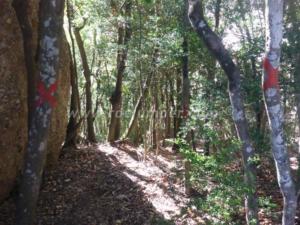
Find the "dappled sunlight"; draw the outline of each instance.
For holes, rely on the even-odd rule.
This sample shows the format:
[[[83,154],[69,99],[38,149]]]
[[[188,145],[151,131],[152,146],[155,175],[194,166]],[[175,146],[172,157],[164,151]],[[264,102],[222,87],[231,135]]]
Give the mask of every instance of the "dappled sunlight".
[[[148,153],[145,161],[143,161],[143,148],[132,148],[128,145],[123,144],[113,147],[108,144],[97,145],[98,150],[106,154],[114,165],[118,164],[123,167],[123,173],[134,182],[140,186],[148,201],[152,203],[153,207],[168,220],[174,220],[175,223],[181,224],[181,217],[184,217],[184,212],[188,206],[190,199],[185,196],[184,191],[184,186],[181,160],[178,160],[175,154],[170,152],[166,149],[161,149],[161,154],[157,155],[152,152]],[[196,215],[195,218],[189,218],[189,224],[198,224],[199,219]],[[133,154],[139,157],[132,157]]]

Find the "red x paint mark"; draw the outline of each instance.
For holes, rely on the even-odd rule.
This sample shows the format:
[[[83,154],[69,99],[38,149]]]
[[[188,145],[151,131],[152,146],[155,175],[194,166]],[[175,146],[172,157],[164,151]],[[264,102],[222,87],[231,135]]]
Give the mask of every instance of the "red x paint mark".
[[[264,63],[263,61],[263,66],[265,70],[267,76],[266,77],[263,84],[263,89],[266,90],[273,87],[278,88],[279,88],[278,79],[278,68],[274,68],[271,64],[268,58],[265,58]]]
[[[47,89],[45,85],[41,80],[38,84],[37,90],[38,92],[39,98],[36,103],[36,105],[37,107],[45,103],[46,102],[48,102],[51,107],[51,108],[55,107],[56,103],[56,99],[55,99],[54,95],[57,89],[57,82],[56,82],[53,84]]]

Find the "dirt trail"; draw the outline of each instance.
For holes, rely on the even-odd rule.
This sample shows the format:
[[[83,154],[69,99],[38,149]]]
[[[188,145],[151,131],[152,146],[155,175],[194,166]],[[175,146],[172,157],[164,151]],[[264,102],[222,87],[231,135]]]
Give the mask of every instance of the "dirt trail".
[[[171,152],[171,150],[165,149],[158,157],[150,153],[145,161],[142,160],[142,149],[137,149],[125,144],[120,144],[114,147],[107,144],[103,144],[77,149],[64,149],[58,166],[45,174],[38,207],[36,224],[41,225],[146,225],[172,225],[189,225],[204,224],[198,212],[188,207],[189,199],[184,196],[182,166],[182,160]],[[0,206],[0,225],[9,225],[14,223],[14,208],[13,199],[9,199]]]

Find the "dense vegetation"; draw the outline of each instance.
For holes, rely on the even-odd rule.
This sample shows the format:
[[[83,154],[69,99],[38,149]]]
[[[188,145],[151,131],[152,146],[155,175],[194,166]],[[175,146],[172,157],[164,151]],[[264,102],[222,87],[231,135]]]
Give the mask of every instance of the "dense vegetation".
[[[259,224],[262,218],[269,217],[279,221],[278,215],[271,213],[273,209],[283,208],[282,224],[294,224],[299,189],[298,148],[300,116],[300,29],[300,3],[293,0],[240,1],[208,0],[107,0],[103,1],[83,0],[66,0],[64,23],[63,27],[69,44],[68,54],[71,59],[71,96],[68,115],[68,124],[64,147],[76,147],[105,141],[112,145],[125,142],[144,149],[145,156],[150,152],[157,154],[170,146],[174,154],[181,155],[185,168],[185,194],[190,197],[190,203],[200,211],[211,215],[211,224],[246,224]],[[30,224],[34,210],[28,216],[24,210],[33,207],[37,200],[36,192],[40,184],[40,178],[33,179],[31,172],[42,175],[47,148],[42,144],[49,132],[51,110],[54,104],[50,97],[56,90],[55,82],[57,72],[60,43],[50,45],[46,38],[60,39],[62,19],[62,9],[45,5],[47,1],[41,1],[40,34],[41,43],[38,55],[41,80],[50,93],[44,93],[39,82],[37,88],[38,103],[32,113],[28,150],[21,189],[22,196],[18,204],[18,224]],[[265,191],[270,188],[278,190],[277,179],[282,196],[267,196]],[[37,158],[32,155],[35,149],[43,153]],[[46,27],[48,17],[56,21]],[[276,80],[280,66],[279,85]]]

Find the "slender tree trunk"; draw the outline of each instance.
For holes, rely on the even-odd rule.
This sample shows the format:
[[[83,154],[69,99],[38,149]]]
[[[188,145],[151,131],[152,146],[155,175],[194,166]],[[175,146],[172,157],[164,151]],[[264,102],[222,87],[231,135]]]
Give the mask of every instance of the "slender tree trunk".
[[[136,126],[138,120],[138,116],[145,98],[147,98],[149,88],[151,84],[153,74],[155,70],[157,61],[158,53],[158,49],[155,49],[154,55],[153,57],[152,68],[151,68],[152,70],[148,76],[147,77],[145,82],[143,86],[142,92],[139,97],[137,101],[136,105],[134,109],[133,114],[129,123],[128,129],[127,129],[125,133],[124,138],[128,138]]]
[[[75,55],[75,43],[72,30],[72,25],[73,27],[72,21],[74,16],[74,12],[73,7],[71,3],[71,0],[67,0],[67,7],[68,29],[71,42],[71,46],[69,48],[69,52],[71,60],[70,68],[71,74],[71,99],[70,106],[69,121],[67,127],[66,137],[65,140],[64,147],[71,146],[76,147],[77,142],[79,135],[80,128],[82,120],[83,119],[78,119],[81,117],[80,100],[78,86],[77,65]]]
[[[146,79],[143,90],[138,99],[134,109],[133,114],[130,120],[128,128],[125,133],[124,138],[128,138],[136,126],[137,125],[138,117],[140,111],[145,98],[146,98],[151,81],[151,74],[149,74]]]
[[[216,0],[215,11],[214,10],[215,28],[215,32],[219,32],[218,31],[220,23],[220,19],[221,7],[222,0]],[[205,134],[204,139],[204,154],[205,156],[209,156],[210,154],[210,149],[211,145],[210,138],[207,134]],[[216,66],[217,63],[215,59],[214,61],[214,65],[212,68],[208,68],[208,78],[209,82],[211,82],[215,80]],[[212,101],[212,96],[210,86],[210,84],[206,90],[205,96],[206,94],[208,101],[208,102]],[[209,123],[209,110],[207,107],[206,117],[204,121],[205,125]]]
[[[80,109],[78,107],[79,103],[77,102],[79,98],[80,97],[76,94],[79,94],[78,89],[78,85],[76,81],[76,77],[77,77],[73,62],[72,59],[70,64],[71,78],[71,97],[70,106],[69,119],[67,127],[66,137],[65,140],[64,147],[71,146],[76,147],[77,142],[81,123],[82,120],[79,119],[79,113]],[[73,58],[71,57],[71,53],[69,50],[70,54],[70,58]]]
[[[182,108],[180,92],[182,84],[182,81],[180,75],[180,71],[179,69],[176,73],[176,89],[174,90],[176,98],[172,97],[172,104],[174,112],[173,113],[173,137],[174,139],[178,138],[178,133],[180,128],[181,120],[181,108]],[[175,142],[172,147],[172,151],[177,152],[179,147]],[[174,88],[173,86],[172,89]]]
[[[158,134],[158,115],[159,104],[158,99],[158,94],[157,83],[154,83],[152,86],[152,114],[151,119],[152,123],[151,130],[151,145],[153,149],[157,149],[158,147],[157,142],[158,142],[157,138]],[[154,81],[157,81],[155,74],[154,76]]]
[[[248,126],[245,115],[243,100],[241,93],[241,87],[240,72],[232,60],[230,55],[223,45],[221,40],[211,29],[205,20],[202,11],[201,13],[202,6],[198,0],[189,0],[189,18],[192,25],[207,47],[217,60],[228,77],[229,83],[229,92],[232,109],[232,114],[238,136],[242,144],[243,162],[245,175],[244,176],[245,184],[251,189],[246,195],[245,203],[246,213],[246,219],[248,224],[259,224],[258,215],[256,190],[256,177],[255,166],[251,160],[254,156],[254,149],[251,144],[249,135]]]
[[[253,109],[255,113],[256,125],[256,132],[260,138],[263,133],[262,132],[262,117],[264,112],[264,108],[263,101],[261,101],[259,97],[258,95],[255,101],[255,104],[253,105]],[[251,67],[252,73],[252,77],[253,81],[258,79],[259,75],[256,66],[256,59],[254,55],[251,55],[250,58]],[[247,25],[245,25],[246,40],[245,41],[247,40],[248,44],[249,44],[254,47],[255,47],[254,44],[250,31]],[[242,17],[243,21],[246,21],[246,19],[244,15]],[[254,147],[259,148],[258,144],[260,143],[256,142],[256,146]],[[241,30],[242,33],[242,28],[240,28]]]
[[[181,126],[183,126],[186,124],[189,114],[190,94],[190,90],[189,69],[189,61],[188,40],[186,36],[184,36],[183,39],[182,47],[183,51],[182,64],[182,97],[181,101],[182,105]],[[185,160],[184,164],[185,170],[185,193],[187,196],[191,195],[192,188],[190,180],[191,166],[189,160]],[[189,130],[185,138],[188,142],[191,141],[191,133]]]
[[[297,203],[296,192],[290,169],[289,159],[284,138],[284,129],[283,131],[284,119],[283,109],[281,102],[278,80],[278,69],[280,65],[281,46],[283,33],[283,0],[266,0],[266,16],[267,20],[266,47],[266,53],[264,61],[264,69],[263,86],[266,110],[269,120],[271,131],[271,137],[272,149],[276,167],[279,186],[283,196],[284,202],[282,224],[287,225],[294,225]]]
[[[17,204],[16,221],[16,225],[32,225],[34,221],[36,206],[39,194],[42,175],[47,153],[47,141],[53,107],[55,106],[56,102],[55,96],[57,85],[57,78],[59,66],[59,60],[60,46],[62,37],[63,25],[63,17],[64,1],[56,0],[50,1],[42,0],[40,4],[40,36],[38,57],[39,79],[35,95],[36,103],[35,101],[34,112],[30,125],[29,136],[29,141],[24,165],[23,176],[21,182]]]
[[[189,114],[190,94],[190,88],[189,71],[188,64],[189,58],[188,53],[189,55],[188,46],[188,41],[186,36],[184,36],[182,46],[183,51],[182,64],[182,117],[185,123],[187,119]]]
[[[73,26],[74,14],[74,8],[71,2],[72,2],[72,0],[68,0],[67,3],[67,10],[68,24],[69,34],[71,42],[71,50],[74,74],[75,75],[74,79],[76,86],[76,90],[75,88],[74,93],[76,96],[76,100],[77,104],[78,112],[79,117],[81,117],[81,107],[80,96],[78,86],[78,75],[77,68],[76,53],[75,42],[72,31]]]
[[[29,1],[21,0],[14,0],[13,2],[13,6],[16,12],[17,17],[19,22],[23,37],[23,43],[25,59],[26,66],[27,72],[27,79],[28,83],[27,87],[28,93],[28,120],[30,124],[30,122],[34,113],[35,94],[36,88],[36,67],[35,54],[33,42],[34,42],[33,37],[33,33],[31,23],[28,14]]]
[[[165,87],[166,99],[166,109],[165,126],[165,138],[171,138],[171,118],[170,114],[171,110],[170,97],[169,98],[170,93],[168,89],[168,85],[166,83]]]
[[[174,135],[176,125],[175,122],[176,113],[175,98],[174,100],[175,92],[176,92],[174,88],[173,81],[169,75],[167,78],[169,86],[170,92],[169,98],[170,104],[172,110],[171,111],[171,118],[170,123],[171,129],[171,138],[175,138],[175,133]],[[174,146],[173,147],[174,149]]]
[[[298,133],[300,130],[300,55],[298,52],[297,58],[295,71],[294,76],[295,81],[296,85],[295,86],[295,94],[296,106],[298,122]],[[296,190],[298,195],[299,195],[300,185],[300,167],[298,167],[297,174],[297,181]],[[298,162],[300,162],[300,140],[299,140],[298,141],[299,148],[298,151]],[[299,138],[298,136],[298,140]]]
[[[74,28],[74,32],[76,41],[78,46],[82,62],[84,76],[86,81],[85,85],[86,97],[86,106],[87,126],[87,140],[90,142],[94,143],[96,142],[96,138],[93,123],[93,109],[92,105],[93,105],[92,101],[91,80],[91,72],[89,67],[87,58],[86,53],[84,48],[84,44],[81,36],[80,31],[83,27],[79,28]]]
[[[122,99],[122,83],[126,65],[128,49],[128,44],[131,38],[131,27],[129,19],[131,16],[131,10],[132,4],[131,0],[127,0],[125,3],[125,16],[127,20],[125,23],[118,23],[118,41],[119,49],[117,55],[117,73],[116,75],[117,79],[115,89],[110,99],[111,105],[111,114],[108,135],[107,140],[110,142],[114,142],[120,138],[121,121]]]
[[[179,69],[177,74],[176,72],[176,103],[174,105],[175,110],[174,121],[174,138],[178,138],[177,137],[179,131],[181,120],[181,112],[180,114],[181,108],[181,100],[180,91],[182,87],[182,80],[180,78],[180,71]],[[172,100],[175,102],[175,99]]]
[[[221,6],[222,0],[216,0],[215,15],[214,14],[215,20],[215,25],[216,31],[219,27],[220,23],[220,18]]]
[[[261,127],[261,122],[263,110],[262,103],[258,97],[255,103],[254,108],[254,109],[256,116],[256,130],[260,135]],[[258,77],[258,74],[256,66],[256,59],[254,55],[251,55],[250,58],[252,73],[252,77],[255,81]],[[249,44],[255,47],[251,35],[250,31],[247,25],[245,25],[246,38]],[[246,19],[244,15],[243,16],[243,20],[246,21]]]
[[[295,1],[291,0],[287,0],[289,1],[286,1],[288,7],[287,8],[287,20],[292,23],[291,24],[290,32],[292,32],[296,34],[298,32],[298,34],[295,37],[294,35],[288,39],[289,42],[294,49],[299,49],[300,45],[300,43],[296,40],[298,40],[300,36],[299,32],[298,31],[299,28],[300,19],[297,17],[297,13],[299,9],[298,5],[300,4]],[[294,76],[294,88],[295,102],[297,114],[298,124],[298,143],[299,147],[298,152],[298,164],[300,161],[300,141],[299,137],[300,125],[300,55],[299,51],[292,55],[292,56],[295,60],[295,66],[293,74]],[[299,166],[297,172],[296,187],[296,191],[298,196],[299,196],[300,186],[300,168]]]

